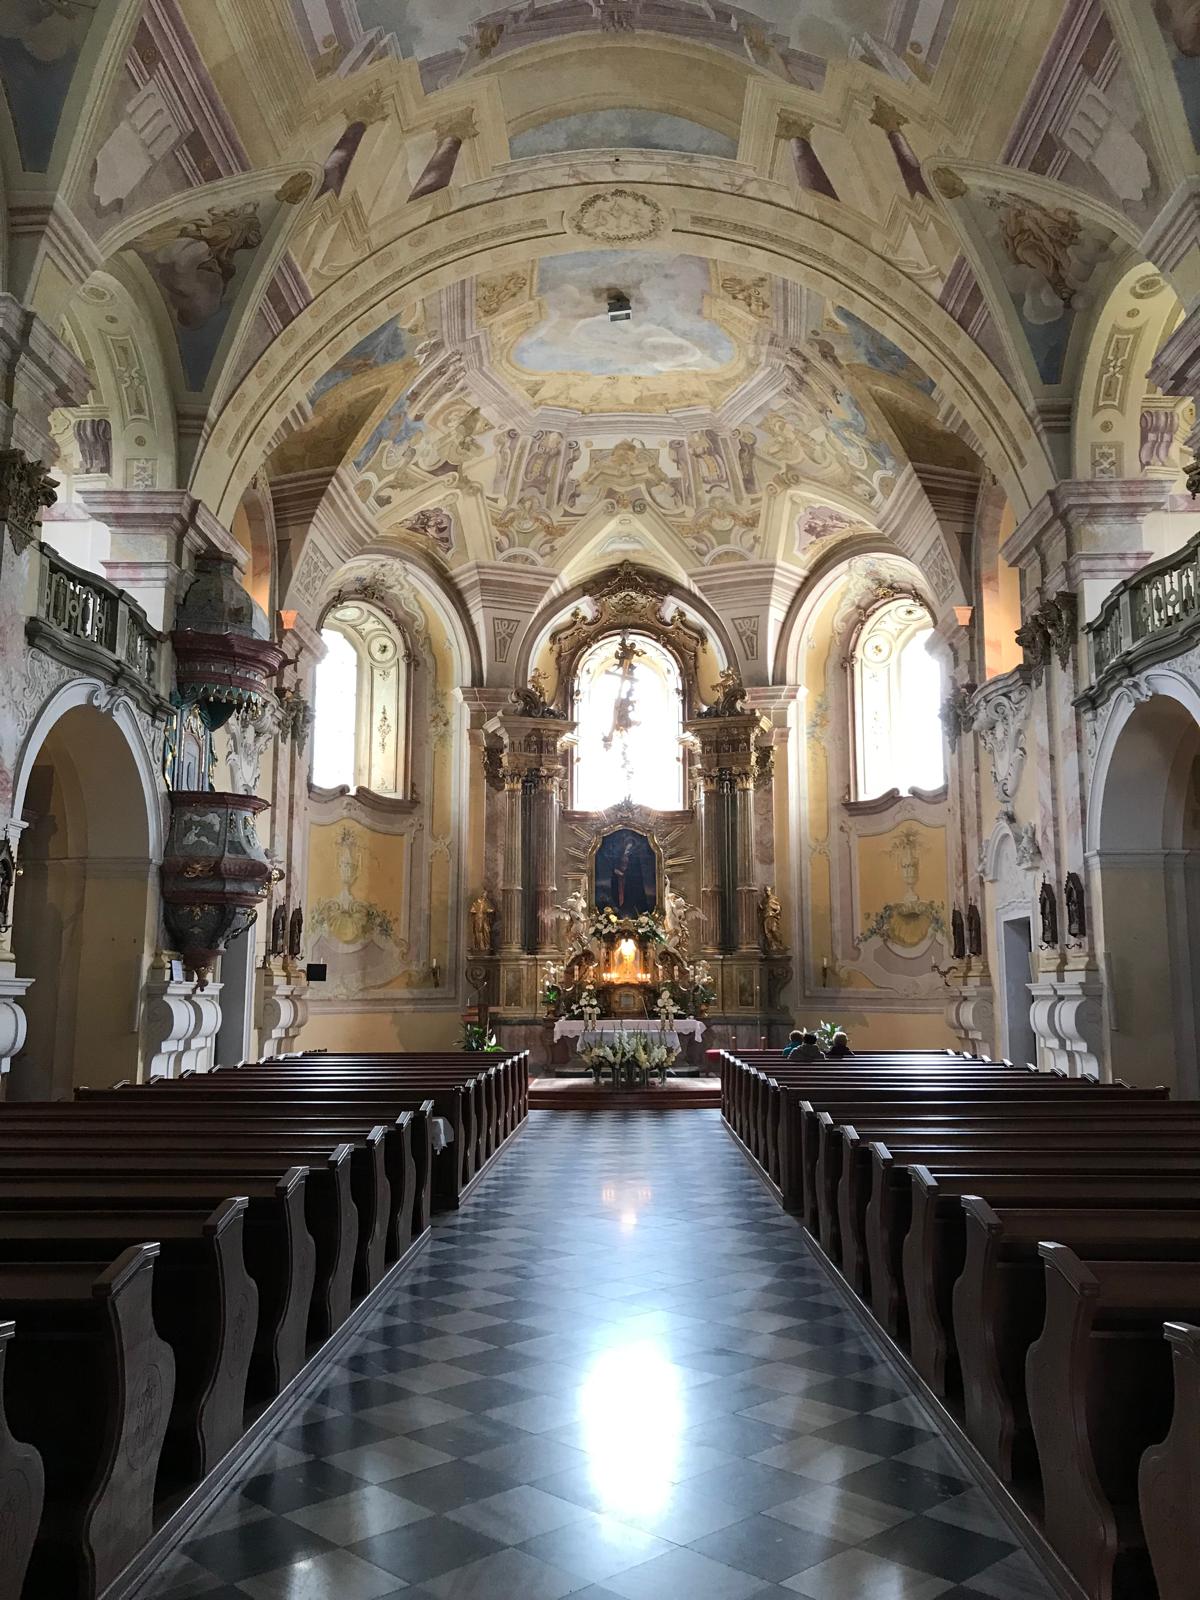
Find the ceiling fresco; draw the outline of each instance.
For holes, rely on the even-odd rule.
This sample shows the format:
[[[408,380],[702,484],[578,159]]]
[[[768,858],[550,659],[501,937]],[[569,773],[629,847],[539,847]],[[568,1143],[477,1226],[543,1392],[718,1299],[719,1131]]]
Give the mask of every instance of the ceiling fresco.
[[[663,33],[715,48],[794,83],[819,88],[829,59],[857,56],[898,78],[928,79],[941,57],[958,0],[926,0],[920,5],[897,6],[893,0],[750,0],[744,5],[716,0],[546,0],[498,7],[489,0],[444,0],[435,7],[422,0],[356,0],[360,26],[390,36],[399,52],[420,62],[426,86],[441,86],[472,68],[527,45],[587,32],[615,34]],[[292,0],[314,49],[329,54],[328,0]]]
[[[846,503],[810,509],[783,543],[786,558],[806,566],[831,543],[859,534],[884,503],[903,467],[903,447],[871,389],[876,381],[909,398],[917,416],[935,431],[936,407],[930,378],[874,328],[812,296],[799,308],[770,277],[749,277],[725,264],[642,252],[598,251],[555,257],[444,292],[424,302],[404,330],[393,321],[365,337],[310,389],[311,421],[280,445],[275,462],[299,459],[306,432],[324,454],[340,420],[342,471],[358,501],[382,528],[409,532],[452,562],[463,554],[457,522],[465,498],[482,510],[496,559],[544,565],[573,530],[612,514],[649,515],[674,532],[698,560],[709,563],[758,557],[788,498],[823,488]],[[612,325],[603,313],[603,295],[614,284],[626,289],[635,305],[632,323]]]

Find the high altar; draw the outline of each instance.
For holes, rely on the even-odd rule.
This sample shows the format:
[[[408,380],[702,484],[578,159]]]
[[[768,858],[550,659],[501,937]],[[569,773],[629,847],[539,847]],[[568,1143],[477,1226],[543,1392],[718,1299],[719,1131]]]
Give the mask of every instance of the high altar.
[[[791,1021],[780,1005],[792,971],[774,888],[775,748],[787,735],[767,711],[747,706],[748,692],[716,656],[700,622],[666,601],[666,587],[651,574],[626,564],[558,627],[529,662],[528,681],[484,720],[477,735],[487,788],[484,882],[474,893],[469,981],[503,1045],[530,1048],[536,1065],[568,1060],[566,1042],[554,1043],[554,1023],[593,1003],[603,1019],[656,1018],[665,989],[681,1017],[704,1016],[708,1045],[782,1042]],[[679,764],[678,799],[661,809],[626,798],[598,807],[577,804],[606,760],[613,780],[636,789],[649,768]],[[637,729],[648,719],[650,671],[659,659],[670,679],[677,723],[673,740],[637,746]],[[604,728],[588,729],[587,683],[602,685]],[[603,671],[585,677],[601,650]]]

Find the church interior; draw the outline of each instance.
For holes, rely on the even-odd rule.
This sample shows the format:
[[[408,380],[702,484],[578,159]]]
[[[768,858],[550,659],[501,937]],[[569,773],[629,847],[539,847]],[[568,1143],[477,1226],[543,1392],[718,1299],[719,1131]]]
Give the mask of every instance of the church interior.
[[[1200,1507],[1200,0],[0,0],[0,1600],[773,1600],[1197,1600]]]

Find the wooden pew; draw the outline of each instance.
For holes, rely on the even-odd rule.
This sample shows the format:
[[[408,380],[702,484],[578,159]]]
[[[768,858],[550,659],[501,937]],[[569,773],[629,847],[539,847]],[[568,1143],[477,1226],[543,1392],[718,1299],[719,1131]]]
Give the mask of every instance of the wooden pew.
[[[1174,1401],[1170,1429],[1161,1444],[1152,1445],[1143,1456],[1139,1472],[1139,1498],[1142,1522],[1160,1600],[1194,1600],[1200,1568],[1200,1327],[1180,1322],[1168,1322],[1163,1330],[1173,1353]]]
[[[316,1142],[311,1147],[292,1139],[270,1144],[248,1143],[225,1154],[200,1153],[188,1141],[101,1134],[39,1136],[28,1131],[6,1136],[0,1127],[0,1177],[46,1172],[67,1178],[81,1168],[118,1177],[133,1169],[141,1175],[221,1177],[225,1195],[242,1192],[246,1177],[275,1179],[284,1164],[305,1164],[309,1176],[304,1188],[306,1223],[315,1248],[316,1272],[308,1320],[308,1340],[314,1346],[321,1344],[346,1320],[352,1305],[352,1278],[358,1238],[357,1215],[352,1196],[350,1172],[351,1145]]]
[[[406,1188],[406,1149],[411,1135],[406,1113],[385,1124],[365,1115],[305,1115],[302,1101],[293,1115],[281,1104],[273,1114],[248,1113],[241,1107],[208,1103],[194,1108],[166,1104],[158,1097],[111,1090],[111,1098],[100,1095],[81,1103],[29,1103],[0,1111],[0,1152],[7,1134],[30,1135],[31,1146],[63,1130],[76,1138],[115,1132],[132,1133],[161,1149],[195,1147],[198,1151],[233,1154],[301,1140],[305,1156],[316,1148],[351,1141],[350,1191],[357,1214],[351,1286],[355,1299],[367,1294],[384,1275],[390,1239],[398,1233],[402,1208],[412,1203],[412,1184]],[[401,1173],[399,1192],[394,1192],[391,1173]]]
[[[950,1115],[911,1117],[902,1122],[833,1125],[829,1135],[842,1146],[836,1201],[837,1226],[828,1236],[819,1184],[819,1232],[823,1246],[840,1265],[844,1276],[861,1296],[870,1294],[864,1223],[873,1180],[871,1143],[885,1144],[893,1159],[894,1181],[904,1182],[897,1168],[930,1155],[935,1161],[956,1151],[1010,1145],[1018,1137],[1023,1148],[1056,1147],[1066,1133],[1077,1134],[1094,1148],[1105,1148],[1112,1139],[1124,1144],[1130,1139],[1165,1149],[1188,1148],[1200,1133],[1200,1115],[1159,1104],[1111,1107],[1101,1102],[1080,1111],[1073,1106],[1036,1108],[1019,1117],[1005,1116],[1001,1107],[994,1116],[959,1118]]]
[[[1134,1193],[1123,1208],[1059,1205],[995,1208],[978,1195],[963,1196],[960,1202],[965,1228],[965,1259],[953,1290],[953,1330],[961,1368],[965,1425],[970,1437],[1003,1482],[1019,1482],[1036,1477],[1037,1465],[1024,1388],[1026,1354],[1043,1326],[1045,1275],[1037,1245],[1050,1237],[1089,1259],[1200,1259],[1200,1191],[1193,1207],[1167,1209]]]
[[[8,1346],[14,1335],[15,1323],[0,1321],[0,1600],[19,1600],[41,1517],[44,1494],[44,1476],[40,1454],[34,1447],[15,1438],[9,1429],[3,1401],[5,1364]]]
[[[413,1229],[418,1237],[423,1232],[434,1204],[443,1209],[459,1206],[463,1185],[454,1149],[461,1151],[465,1128],[472,1127],[472,1113],[460,1087],[418,1089],[411,1086],[315,1085],[280,1074],[273,1082],[261,1083],[252,1072],[241,1069],[220,1074],[199,1074],[179,1080],[154,1080],[151,1085],[76,1091],[83,1104],[139,1094],[186,1104],[188,1095],[214,1106],[223,1103],[242,1116],[261,1115],[295,1114],[302,1100],[305,1115],[322,1117],[363,1116],[392,1123],[406,1109],[413,1113],[411,1138],[416,1161],[423,1227]],[[450,1121],[453,1141],[446,1156],[432,1159],[428,1122],[431,1113]]]
[[[965,1251],[964,1220],[961,1205],[940,1205],[934,1169],[919,1164],[909,1168],[912,1197],[912,1220],[902,1247],[902,1268],[910,1354],[915,1367],[936,1394],[957,1393],[959,1384],[957,1352],[953,1337],[952,1288],[961,1272]],[[990,1174],[1018,1172],[1033,1178],[1044,1172],[1089,1178],[1136,1176],[1191,1179],[1200,1193],[1200,1150],[1168,1154],[1132,1147],[1123,1152],[1076,1151],[1068,1144],[1061,1150],[1047,1155],[1015,1151],[1003,1153],[991,1162],[978,1154],[959,1158],[959,1167],[974,1172],[985,1195]]]
[[[308,1169],[299,1165],[261,1178],[239,1173],[234,1180],[223,1174],[129,1175],[125,1169],[103,1172],[91,1168],[81,1177],[76,1163],[52,1172],[24,1171],[19,1177],[0,1175],[0,1219],[31,1207],[86,1212],[116,1206],[123,1210],[215,1208],[231,1195],[235,1180],[240,1196],[248,1199],[243,1238],[245,1265],[258,1293],[258,1313],[246,1395],[252,1410],[273,1398],[300,1372],[308,1356],[307,1328],[316,1272],[316,1249],[305,1220],[305,1191]]]
[[[788,1147],[794,1160],[798,1151],[801,1167],[791,1186],[803,1195],[803,1214],[807,1228],[819,1236],[822,1202],[831,1216],[836,1216],[841,1150],[830,1137],[836,1125],[864,1126],[894,1124],[941,1114],[960,1124],[974,1118],[1017,1117],[1065,1108],[1084,1113],[1096,1109],[1146,1106],[1163,1110],[1166,1095],[1154,1090],[1140,1091],[1025,1075],[1017,1087],[970,1083],[917,1081],[883,1098],[874,1088],[863,1094],[829,1093],[819,1086],[784,1091],[788,1115],[799,1123],[799,1135],[789,1135]]]
[[[227,1454],[243,1433],[248,1373],[258,1320],[258,1293],[244,1263],[243,1236],[247,1199],[231,1197],[213,1211],[166,1209],[28,1209],[0,1211],[0,1264],[54,1260],[108,1263],[124,1250],[154,1237],[161,1248],[153,1273],[152,1309],[155,1328],[174,1354],[176,1385],[159,1471],[157,1497],[200,1480]]]
[[[1047,1242],[1038,1247],[1045,1264],[1046,1317],[1042,1333],[1029,1349],[1026,1364],[1026,1388],[1043,1483],[1043,1520],[1047,1536],[1086,1591],[1097,1600],[1140,1600],[1153,1593],[1153,1577],[1138,1508],[1138,1469],[1143,1451],[1162,1437],[1170,1421],[1172,1381],[1169,1347],[1162,1337],[1163,1321],[1200,1315],[1200,1263],[1083,1260],[1064,1245]]]
[[[153,1268],[158,1246],[151,1242],[128,1249],[102,1272],[92,1263],[35,1262],[0,1265],[0,1313],[17,1321],[5,1371],[5,1404],[13,1431],[39,1449],[45,1473],[45,1505],[24,1588],[29,1600],[93,1600],[119,1575],[152,1533],[154,1487],[174,1389],[174,1359],[168,1345],[155,1333],[151,1309]]]

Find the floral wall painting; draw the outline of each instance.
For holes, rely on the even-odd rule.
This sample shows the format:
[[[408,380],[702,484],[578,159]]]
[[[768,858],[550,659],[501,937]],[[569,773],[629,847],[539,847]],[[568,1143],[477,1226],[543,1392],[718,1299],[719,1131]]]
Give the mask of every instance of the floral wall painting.
[[[1200,147],[1200,0],[1152,0],[1167,48],[1194,142]]]
[[[1091,304],[1119,251],[1112,231],[1084,220],[1066,206],[1048,207],[1014,193],[973,194],[968,203],[970,214],[990,249],[999,275],[1012,300],[1041,380],[1048,384],[1061,383],[1071,331],[1077,314]]]
[[[314,878],[326,877],[331,866],[337,883],[336,893],[317,899],[308,916],[313,960],[327,962],[332,993],[342,998],[392,982],[400,974],[408,951],[408,943],[397,935],[395,911],[375,901],[361,898],[354,892],[361,877],[368,874],[374,881],[381,864],[367,841],[405,852],[406,843],[374,837],[358,826],[345,823],[338,828],[332,842],[332,862],[329,858],[327,829],[313,829]],[[399,887],[399,874],[385,870],[377,875]]]
[[[257,204],[249,202],[226,208],[213,208],[201,217],[171,222],[140,239],[134,248],[161,291],[174,325],[186,383],[191,390],[203,390],[246,270],[263,241],[266,232]]]
[[[625,148],[664,151],[733,158],[738,148],[736,139],[683,117],[638,108],[591,111],[553,119],[510,137],[510,155],[515,159],[568,151]]]
[[[0,6],[0,78],[9,104],[23,166],[30,171],[44,171],[48,168],[58,126],[81,50],[95,13],[94,5],[75,0],[5,0]]]
[[[595,376],[618,375],[657,376],[678,371],[716,372],[736,358],[735,342],[704,312],[711,281],[711,264],[695,257],[672,257],[645,251],[590,251],[543,259],[538,268],[536,289],[544,309],[543,319],[515,343],[513,363],[533,372],[583,372]],[[615,286],[629,295],[637,311],[631,323],[611,323],[606,315],[607,291]]]

